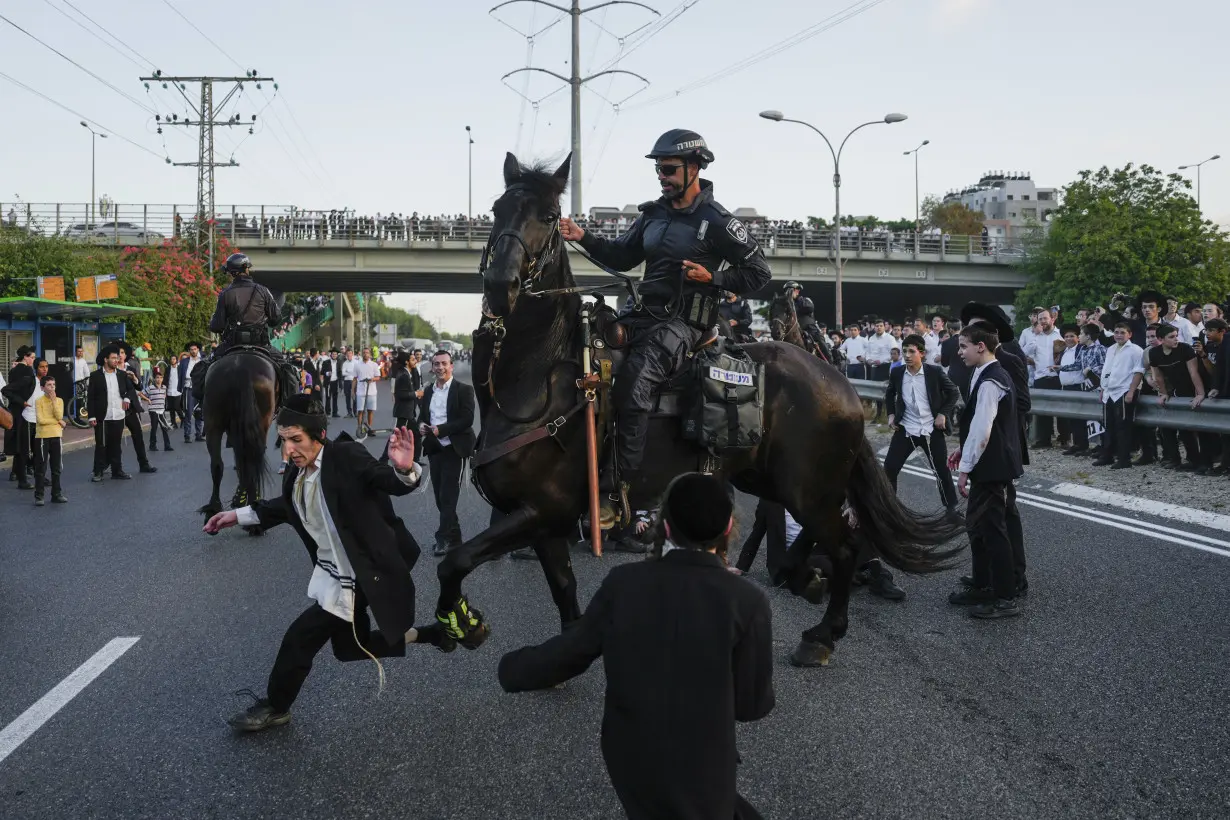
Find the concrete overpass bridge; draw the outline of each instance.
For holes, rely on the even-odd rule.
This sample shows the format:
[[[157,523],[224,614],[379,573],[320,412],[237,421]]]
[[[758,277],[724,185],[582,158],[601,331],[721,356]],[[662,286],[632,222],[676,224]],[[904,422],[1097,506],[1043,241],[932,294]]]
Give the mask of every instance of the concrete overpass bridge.
[[[479,293],[481,288],[478,266],[491,224],[477,220],[471,223],[412,217],[364,217],[345,212],[265,206],[230,206],[218,209],[214,228],[251,257],[257,279],[281,291]],[[978,237],[842,229],[836,238],[832,231],[779,228],[768,222],[749,221],[749,229],[764,248],[775,282],[754,297],[766,298],[788,279],[797,279],[816,304],[819,318],[833,320],[834,242],[839,238],[844,260],[843,293],[846,317],[874,314],[899,318],[935,307],[956,307],[971,299],[1008,305],[1028,277],[1013,264],[1021,261],[1021,251]],[[197,229],[192,206],[108,204],[108,214],[90,213],[88,205],[22,205],[0,207],[6,222],[40,233],[68,236],[93,244],[139,245],[190,234]],[[569,257],[579,283],[596,286],[613,280],[576,253]],[[613,238],[620,230],[616,223],[591,221],[585,228]]]

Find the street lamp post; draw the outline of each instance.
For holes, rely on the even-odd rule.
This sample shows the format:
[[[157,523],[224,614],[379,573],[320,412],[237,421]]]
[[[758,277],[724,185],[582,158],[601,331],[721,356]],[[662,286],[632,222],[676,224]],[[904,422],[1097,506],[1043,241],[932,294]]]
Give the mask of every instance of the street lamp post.
[[[1197,203],[1199,209],[1201,204],[1201,167],[1205,164],[1220,158],[1220,154],[1216,154],[1198,163],[1180,166],[1177,170],[1184,170],[1195,167],[1197,180]]]
[[[87,222],[90,226],[87,231],[93,227],[94,220],[93,217],[96,200],[95,187],[95,154],[96,137],[107,138],[106,133],[96,132],[84,121],[80,121],[80,125],[90,131],[92,136],[91,143],[91,190],[90,203],[87,216]]]
[[[468,149],[468,193],[467,216],[467,246],[472,238],[472,147],[474,143],[471,132],[471,128],[468,124],[465,128],[467,133]]]
[[[865,127],[877,124],[893,124],[907,120],[907,115],[899,113],[890,113],[880,120],[870,121],[857,126],[849,132],[835,151],[827,136],[813,125],[801,120],[785,118],[781,111],[773,110],[760,111],[760,117],[777,122],[790,122],[806,126],[820,135],[829,149],[834,162],[835,216],[834,234],[836,251],[835,262],[836,267],[835,288],[835,315],[837,326],[841,328],[843,321],[843,300],[842,295],[843,273],[843,264],[840,233],[841,221],[840,194],[841,179],[840,170],[840,159],[846,143],[853,134]]]
[[[902,152],[905,156],[914,155],[916,213],[916,238],[920,231],[919,177],[918,154],[922,147],[929,145],[929,140],[924,140],[914,150]]]

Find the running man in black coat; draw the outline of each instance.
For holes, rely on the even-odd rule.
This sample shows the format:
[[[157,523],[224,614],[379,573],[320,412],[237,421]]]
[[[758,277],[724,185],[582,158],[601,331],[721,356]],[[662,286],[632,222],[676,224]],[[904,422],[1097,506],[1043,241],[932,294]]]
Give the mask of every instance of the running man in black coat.
[[[608,684],[601,746],[611,780],[628,818],[695,820],[760,817],[736,792],[736,721],[754,721],[766,716],[774,707],[771,613],[766,595],[753,584],[729,572],[718,552],[724,554],[732,522],[732,503],[722,482],[693,472],[675,479],[665,493],[660,524],[664,538],[662,559],[614,566],[602,584],[583,617],[565,632],[540,645],[508,653],[499,664],[499,681],[507,692],[549,688],[581,674],[601,655]]]

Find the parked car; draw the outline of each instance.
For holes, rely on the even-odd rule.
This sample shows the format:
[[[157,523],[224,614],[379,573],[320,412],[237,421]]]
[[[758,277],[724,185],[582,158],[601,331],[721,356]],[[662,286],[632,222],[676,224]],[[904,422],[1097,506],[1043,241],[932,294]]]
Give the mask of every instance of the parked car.
[[[81,223],[72,225],[64,231],[64,236],[99,241],[108,241],[123,244],[155,244],[163,241],[164,235],[156,231],[145,229],[135,223],[120,221],[87,224]]]

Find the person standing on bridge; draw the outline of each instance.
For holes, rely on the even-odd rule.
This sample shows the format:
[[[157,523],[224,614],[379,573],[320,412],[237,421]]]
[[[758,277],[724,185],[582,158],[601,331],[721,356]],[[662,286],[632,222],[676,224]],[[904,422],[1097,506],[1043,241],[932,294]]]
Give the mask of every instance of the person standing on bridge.
[[[393,431],[387,464],[380,464],[366,449],[343,433],[336,441],[327,439],[327,418],[320,403],[307,394],[289,397],[277,416],[278,431],[292,466],[284,476],[281,496],[242,508],[219,513],[207,520],[203,531],[211,535],[234,525],[270,528],[287,522],[297,531],[314,566],[307,593],[314,602],[295,620],[285,634],[268,681],[266,696],[227,721],[238,731],[253,732],[284,725],[318,652],[329,642],[342,662],[404,655],[406,644],[418,641],[419,633],[414,629],[415,589],[411,573],[421,550],[392,507],[390,496],[406,495],[420,485],[421,472],[413,460],[414,434],[404,427]],[[367,615],[369,605],[379,628],[373,629]]]
[[[586,231],[566,216],[560,220],[561,234],[566,241],[577,242],[600,263],[624,272],[646,263],[639,289],[644,310],[634,311],[626,304],[620,315],[630,334],[627,356],[616,379],[613,398],[617,408],[615,462],[618,485],[608,471],[600,519],[602,528],[611,529],[619,516],[616,510],[631,510],[627,492],[639,477],[654,396],[659,387],[684,367],[689,351],[718,320],[721,289],[743,296],[755,292],[770,282],[771,272],[759,246],[745,225],[714,200],[712,183],[698,176],[715,158],[702,136],[687,129],[673,129],[661,135],[646,158],[653,160],[662,197],[639,205],[640,215],[626,232],[613,241]]]

